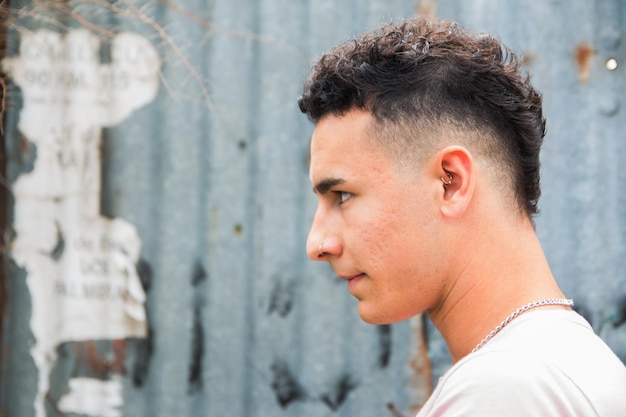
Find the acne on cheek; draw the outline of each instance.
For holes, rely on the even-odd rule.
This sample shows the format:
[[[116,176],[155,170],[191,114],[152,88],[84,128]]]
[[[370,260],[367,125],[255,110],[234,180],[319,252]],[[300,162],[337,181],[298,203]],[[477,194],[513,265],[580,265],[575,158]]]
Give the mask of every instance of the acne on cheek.
[[[356,241],[361,246],[367,248],[368,255],[375,259],[380,259],[381,254],[389,251],[390,246],[396,246],[395,240],[398,236],[397,229],[386,222],[373,222],[370,227],[366,227],[367,232],[355,237]]]

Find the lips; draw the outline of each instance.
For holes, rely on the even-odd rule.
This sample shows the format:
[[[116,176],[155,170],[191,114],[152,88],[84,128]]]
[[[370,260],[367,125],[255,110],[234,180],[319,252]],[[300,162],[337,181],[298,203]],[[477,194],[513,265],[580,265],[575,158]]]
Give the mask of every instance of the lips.
[[[339,278],[343,280],[349,281],[353,279],[357,278],[362,275],[365,275],[362,273],[358,273],[360,274],[352,275],[339,275]]]
[[[363,272],[359,274],[348,276],[340,276],[341,279],[348,281],[348,288],[351,293],[353,293],[357,286],[360,281],[366,276]]]

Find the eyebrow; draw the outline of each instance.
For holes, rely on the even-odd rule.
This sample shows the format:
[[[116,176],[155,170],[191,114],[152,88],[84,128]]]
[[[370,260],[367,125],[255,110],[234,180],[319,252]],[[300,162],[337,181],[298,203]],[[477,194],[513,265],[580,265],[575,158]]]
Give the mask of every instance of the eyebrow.
[[[322,194],[322,195],[326,193],[333,187],[337,185],[341,184],[345,182],[343,179],[335,178],[329,178],[321,181],[317,183],[315,187],[313,188],[313,192],[317,194]]]

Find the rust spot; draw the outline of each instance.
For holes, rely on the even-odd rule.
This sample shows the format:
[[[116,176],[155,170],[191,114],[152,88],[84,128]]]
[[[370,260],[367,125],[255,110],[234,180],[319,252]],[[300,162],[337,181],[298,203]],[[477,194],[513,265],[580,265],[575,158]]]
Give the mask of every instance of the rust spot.
[[[432,363],[428,351],[428,339],[426,331],[426,315],[421,315],[415,317],[410,320],[411,327],[416,341],[416,345],[409,361],[409,365],[412,371],[411,385],[415,388],[415,392],[421,393],[416,397],[417,403],[411,407],[411,414],[415,415],[433,391],[432,377],[433,375]]]
[[[418,0],[417,5],[417,10],[419,15],[430,17],[434,17],[436,13],[436,1],[434,0]]]
[[[20,135],[20,140],[19,138],[20,144],[20,146],[22,153],[26,154],[28,151],[30,147],[30,142],[27,137],[21,134]]]
[[[574,58],[578,68],[579,74],[579,79],[581,82],[585,82],[589,79],[590,71],[591,58],[598,53],[587,43],[580,43],[575,47],[574,54]]]
[[[108,358],[109,352],[105,355],[100,353],[94,341],[77,342],[74,346],[77,358],[77,362],[81,364],[91,371],[102,377],[105,377],[112,374],[124,375],[124,367],[126,348],[126,339],[112,340],[112,358]]]
[[[531,65],[535,58],[535,56],[533,53],[529,52],[524,52],[521,58],[522,64],[525,65]]]

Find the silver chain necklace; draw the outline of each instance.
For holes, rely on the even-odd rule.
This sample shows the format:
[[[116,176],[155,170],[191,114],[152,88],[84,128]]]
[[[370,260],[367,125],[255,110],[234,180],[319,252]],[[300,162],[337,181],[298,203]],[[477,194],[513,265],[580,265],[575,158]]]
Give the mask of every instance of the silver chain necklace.
[[[548,299],[544,299],[531,302],[520,307],[512,313],[495,328],[479,343],[476,346],[472,351],[473,353],[480,349],[513,320],[521,314],[531,309],[538,307],[549,305],[560,305],[572,307],[574,304],[573,300],[562,298],[550,298]]]

